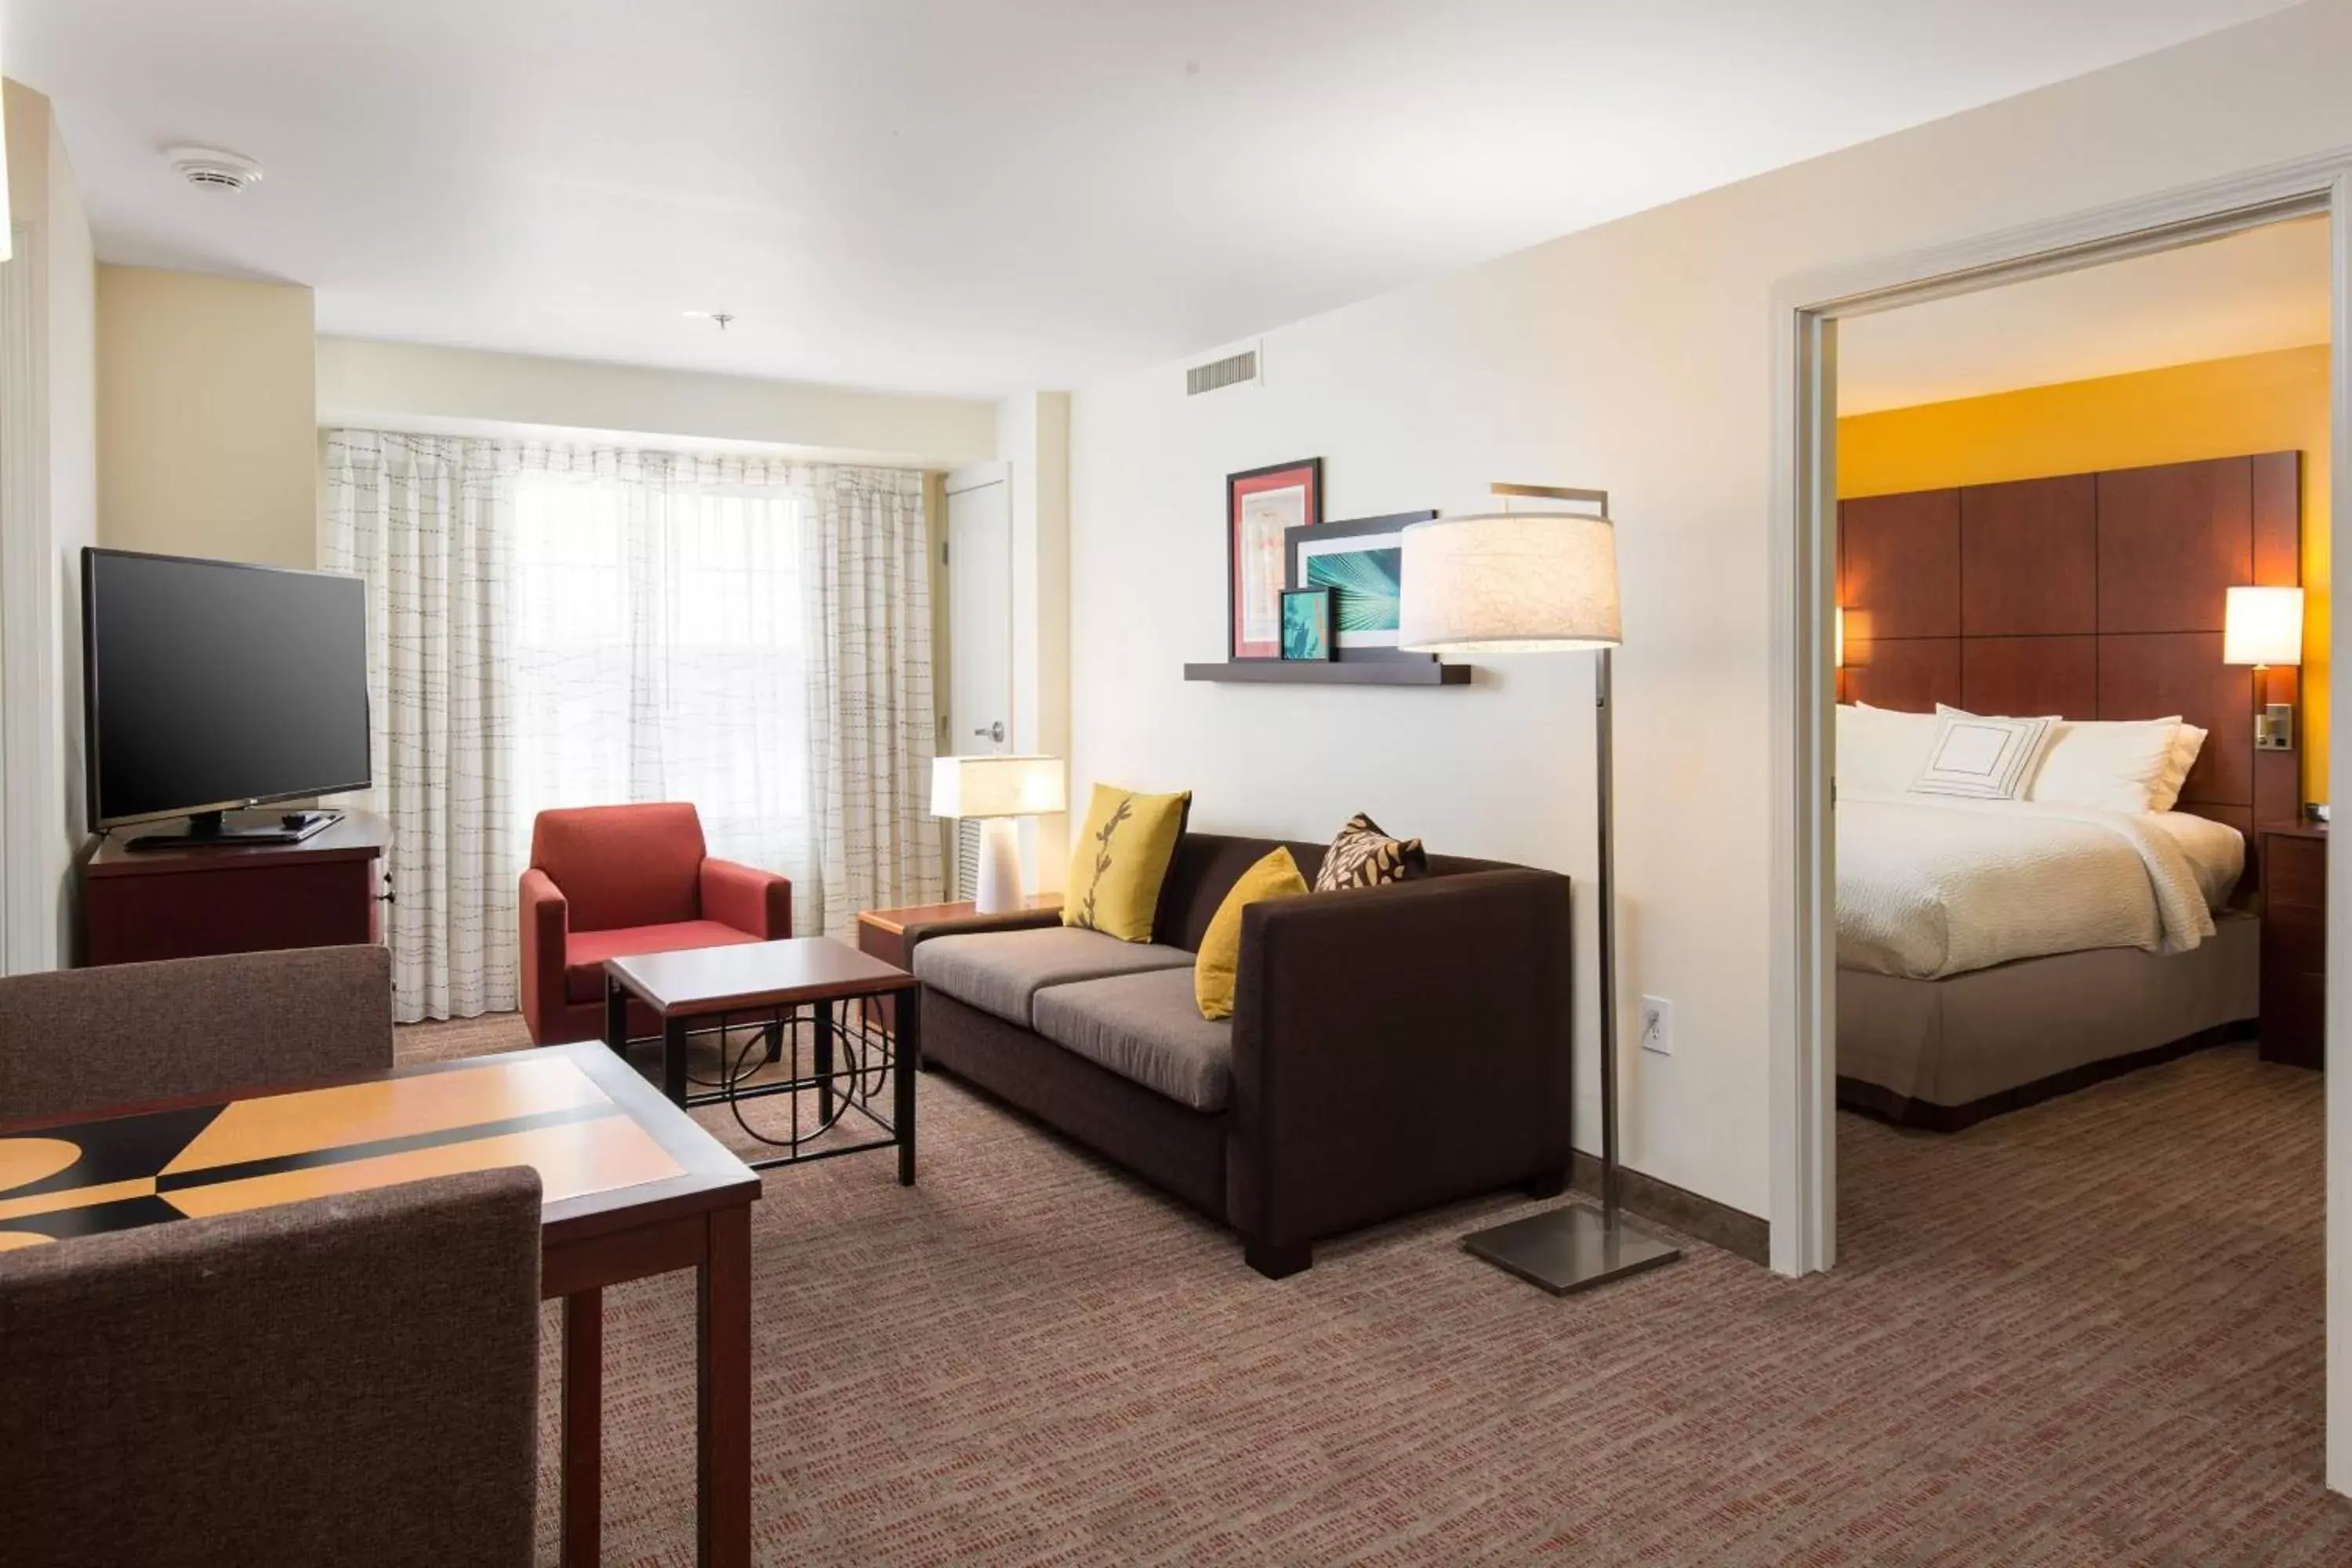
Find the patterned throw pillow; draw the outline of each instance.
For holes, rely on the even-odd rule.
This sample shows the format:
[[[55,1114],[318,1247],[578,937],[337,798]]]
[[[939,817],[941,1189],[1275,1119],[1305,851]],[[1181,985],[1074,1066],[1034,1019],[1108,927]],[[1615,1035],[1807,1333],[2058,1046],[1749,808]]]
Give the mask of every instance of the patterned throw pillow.
[[[1427,875],[1427,858],[1420,839],[1400,840],[1387,836],[1366,816],[1360,813],[1350,817],[1331,844],[1321,863],[1312,890],[1322,892],[1401,882]]]
[[[2056,721],[2053,717],[2016,718],[1975,716],[1956,711],[1945,711],[1927,764],[1910,786],[1910,792],[1994,800],[2018,799],[2047,745]]]
[[[1063,909],[1064,925],[1093,930],[1132,942],[1150,942],[1160,893],[1189,811],[1191,793],[1150,795],[1097,784],[1073,850]]]

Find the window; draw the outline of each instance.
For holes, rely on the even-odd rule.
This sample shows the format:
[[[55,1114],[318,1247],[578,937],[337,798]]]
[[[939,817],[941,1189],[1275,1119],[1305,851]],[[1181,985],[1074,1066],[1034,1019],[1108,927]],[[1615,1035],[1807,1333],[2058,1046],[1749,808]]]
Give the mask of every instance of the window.
[[[804,579],[809,532],[804,500],[796,490],[671,486],[529,471],[519,478],[507,622],[514,726],[512,801],[518,847],[528,847],[532,817],[551,806],[686,799],[698,806],[710,853],[805,879],[811,871]]]

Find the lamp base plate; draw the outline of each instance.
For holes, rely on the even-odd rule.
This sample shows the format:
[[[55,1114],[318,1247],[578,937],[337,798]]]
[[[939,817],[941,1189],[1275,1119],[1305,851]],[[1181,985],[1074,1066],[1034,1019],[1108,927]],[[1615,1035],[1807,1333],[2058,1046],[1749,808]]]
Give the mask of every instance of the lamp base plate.
[[[1682,1255],[1677,1247],[1628,1221],[1620,1214],[1613,1221],[1600,1209],[1571,1205],[1473,1233],[1463,1239],[1466,1251],[1559,1297],[1607,1284],[1677,1260]]]

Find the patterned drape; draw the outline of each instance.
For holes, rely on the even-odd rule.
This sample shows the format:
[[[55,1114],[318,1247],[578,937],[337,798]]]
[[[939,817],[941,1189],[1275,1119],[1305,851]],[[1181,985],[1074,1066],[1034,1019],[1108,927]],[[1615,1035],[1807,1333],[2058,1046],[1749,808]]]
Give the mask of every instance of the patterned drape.
[[[357,802],[394,821],[392,940],[401,1019],[465,1016],[517,1005],[515,892],[536,812],[552,805],[683,798],[698,805],[713,854],[781,871],[793,879],[796,931],[847,935],[861,908],[937,899],[941,882],[938,837],[926,807],[934,732],[927,538],[919,473],[708,456],[338,432],[328,442],[325,563],[365,576],[371,590],[376,787]]]
[[[322,565],[361,575],[368,585],[373,787],[352,803],[387,817],[393,831],[385,928],[394,960],[395,1016],[404,1022],[517,1007],[516,868],[528,847],[515,843],[508,763],[511,714],[502,608],[509,585],[513,493],[511,467],[502,448],[486,442],[342,431],[329,439]]]
[[[929,553],[919,472],[835,467],[812,470],[815,513],[804,546],[812,805],[821,873],[805,901],[807,932],[852,936],[858,910],[898,901],[926,901],[941,896],[940,836],[927,809],[937,724],[929,649]]]

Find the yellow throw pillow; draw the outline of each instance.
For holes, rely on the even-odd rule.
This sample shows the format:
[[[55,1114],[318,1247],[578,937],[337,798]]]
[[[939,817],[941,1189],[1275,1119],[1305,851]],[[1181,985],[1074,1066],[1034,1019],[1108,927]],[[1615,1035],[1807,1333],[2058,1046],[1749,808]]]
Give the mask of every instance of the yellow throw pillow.
[[[1195,999],[1203,1018],[1214,1020],[1231,1017],[1234,1009],[1244,909],[1256,901],[1307,895],[1309,889],[1287,848],[1278,847],[1247,868],[1219,906],[1207,928],[1195,961]]]
[[[1159,897],[1189,809],[1191,792],[1151,795],[1108,785],[1096,784],[1082,830],[1074,846],[1063,909],[1064,925],[1097,931],[1132,942],[1150,942]]]

